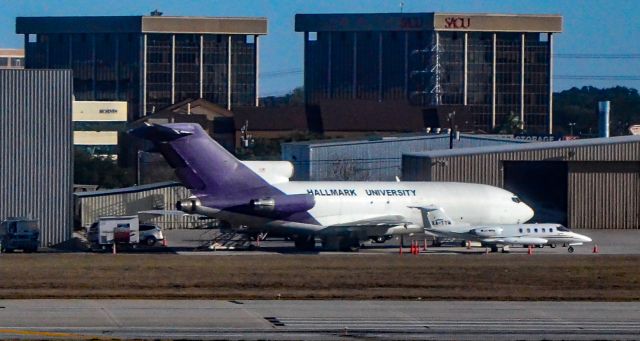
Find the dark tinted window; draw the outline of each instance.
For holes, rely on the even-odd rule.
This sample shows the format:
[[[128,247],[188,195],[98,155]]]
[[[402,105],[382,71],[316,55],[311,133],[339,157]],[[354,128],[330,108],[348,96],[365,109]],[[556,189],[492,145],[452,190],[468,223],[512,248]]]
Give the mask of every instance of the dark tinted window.
[[[152,229],[156,226],[150,225],[140,225],[139,228],[140,231],[147,231]]]

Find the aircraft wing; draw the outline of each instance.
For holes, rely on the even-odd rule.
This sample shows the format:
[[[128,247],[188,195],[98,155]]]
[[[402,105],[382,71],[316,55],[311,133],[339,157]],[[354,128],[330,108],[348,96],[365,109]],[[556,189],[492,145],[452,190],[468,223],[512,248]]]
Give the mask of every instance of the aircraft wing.
[[[548,240],[543,238],[522,236],[523,237],[504,237],[486,238],[482,239],[483,242],[493,244],[526,245],[530,245],[547,244]]]
[[[137,213],[141,214],[145,214],[159,216],[189,216],[204,217],[203,215],[186,213],[182,211],[176,210],[143,210],[145,211],[140,211]]]
[[[366,237],[371,236],[378,236],[386,234],[387,230],[390,228],[398,226],[408,225],[413,224],[401,215],[386,215],[384,216],[379,216],[361,220],[353,221],[352,222],[330,225],[320,231],[321,234],[334,234],[351,233],[360,234]]]

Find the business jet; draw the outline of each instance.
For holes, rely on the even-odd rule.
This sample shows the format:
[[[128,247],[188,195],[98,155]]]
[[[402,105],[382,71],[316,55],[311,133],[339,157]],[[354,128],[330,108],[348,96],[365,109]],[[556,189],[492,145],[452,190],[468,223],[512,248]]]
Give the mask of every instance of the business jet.
[[[517,245],[528,246],[542,246],[547,245],[554,247],[561,245],[568,248],[569,253],[574,253],[574,247],[593,240],[589,237],[571,231],[562,225],[545,223],[537,224],[484,224],[478,225],[466,223],[456,223],[439,207],[432,206],[419,208],[423,214],[423,225],[427,234],[467,241],[479,241],[484,245],[490,246],[493,252],[497,252],[500,245],[505,252],[509,246]]]
[[[176,209],[191,214],[198,214],[224,221],[236,228],[287,236],[293,239],[298,249],[311,250],[315,248],[315,238],[321,239],[324,249],[357,251],[362,241],[395,235],[424,232],[421,211],[415,207],[434,203],[444,208],[459,222],[474,224],[511,224],[522,223],[533,217],[533,210],[512,193],[499,188],[480,184],[433,182],[338,182],[289,181],[294,172],[291,163],[284,161],[240,161],[211,138],[198,124],[186,123],[159,125],[148,124],[131,130],[130,134],[153,142],[153,150],[161,153],[175,172],[182,184],[191,190],[193,196],[177,202]]]

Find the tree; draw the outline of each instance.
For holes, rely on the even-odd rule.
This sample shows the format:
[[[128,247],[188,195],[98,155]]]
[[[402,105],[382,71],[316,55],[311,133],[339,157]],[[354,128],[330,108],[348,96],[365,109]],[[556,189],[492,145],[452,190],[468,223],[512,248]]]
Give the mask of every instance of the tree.
[[[133,185],[133,173],[131,169],[122,168],[118,167],[117,162],[108,158],[94,157],[83,151],[79,150],[75,150],[74,155],[74,183],[79,184],[97,185],[103,188],[119,188]]]
[[[640,124],[640,95],[636,89],[619,86],[601,89],[590,86],[579,88],[573,88],[554,94],[554,132],[568,134],[570,130],[569,123],[575,123],[574,132],[579,135],[586,136],[595,136],[598,131],[598,102],[607,100],[611,102],[610,121],[610,132],[611,136],[628,135],[628,127],[633,124]]]

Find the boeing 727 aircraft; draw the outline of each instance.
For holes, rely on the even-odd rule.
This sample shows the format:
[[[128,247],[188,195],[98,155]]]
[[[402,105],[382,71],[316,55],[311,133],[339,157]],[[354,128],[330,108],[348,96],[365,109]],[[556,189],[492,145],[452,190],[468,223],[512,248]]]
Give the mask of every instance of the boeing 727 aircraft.
[[[446,209],[457,222],[473,224],[515,224],[525,222],[533,216],[533,211],[512,193],[496,187],[477,184],[434,182],[300,182],[288,181],[293,173],[292,164],[284,161],[240,161],[211,138],[199,125],[189,123],[156,125],[148,124],[130,131],[135,136],[152,141],[155,149],[163,155],[182,183],[193,192],[193,197],[180,200],[176,205],[177,209],[192,214],[199,214],[225,221],[234,227],[246,227],[257,232],[270,232],[291,237],[299,249],[309,250],[315,248],[315,237],[320,238],[327,249],[356,250],[362,241],[397,234],[423,233],[423,223],[420,207],[433,204]]]
[[[497,252],[499,246],[521,245],[525,246],[548,245],[554,247],[561,245],[568,248],[569,254],[574,251],[573,246],[582,245],[586,242],[592,242],[591,238],[571,231],[560,224],[485,224],[479,225],[453,222],[451,218],[447,216],[442,208],[436,207],[421,207],[420,209],[423,213],[423,223],[426,233],[468,241],[479,241],[483,244],[491,246],[493,252]]]

